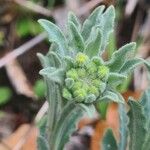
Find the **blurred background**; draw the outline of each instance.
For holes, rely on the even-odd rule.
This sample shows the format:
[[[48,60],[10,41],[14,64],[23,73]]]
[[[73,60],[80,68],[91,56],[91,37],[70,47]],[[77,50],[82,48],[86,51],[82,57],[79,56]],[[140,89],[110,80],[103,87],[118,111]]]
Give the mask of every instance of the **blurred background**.
[[[58,25],[65,33],[65,25],[68,11],[72,11],[79,17],[81,22],[87,17],[94,8],[100,5],[104,5],[107,7],[111,5],[114,5],[116,9],[116,16],[115,31],[111,34],[107,48],[107,52],[104,57],[108,59],[110,58],[113,52],[126,43],[133,41],[137,41],[137,47],[135,55],[139,56],[145,59],[150,58],[150,0],[0,0],[0,150],[19,150],[23,149],[30,150],[29,147],[23,148],[26,142],[31,142],[30,148],[34,150],[36,149],[32,140],[29,141],[30,132],[36,130],[34,126],[35,119],[39,119],[41,116],[41,109],[45,101],[45,86],[41,77],[38,73],[41,68],[39,61],[36,55],[39,52],[45,54],[48,52],[50,44],[46,38],[46,34],[37,22],[38,19],[43,18],[50,20]],[[147,79],[145,67],[140,66],[128,79],[119,89],[123,93],[130,93],[134,94],[139,93],[147,87]],[[34,134],[38,134],[34,132],[31,138],[35,139]]]

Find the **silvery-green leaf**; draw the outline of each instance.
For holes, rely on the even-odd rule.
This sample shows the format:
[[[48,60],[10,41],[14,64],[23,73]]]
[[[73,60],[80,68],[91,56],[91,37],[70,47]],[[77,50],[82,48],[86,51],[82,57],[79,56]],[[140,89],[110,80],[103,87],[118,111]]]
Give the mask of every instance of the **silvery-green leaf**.
[[[102,146],[102,150],[117,150],[118,148],[117,147],[117,143],[112,131],[112,129],[107,129],[107,130],[103,138],[101,148]]]
[[[65,70],[61,68],[57,69],[59,68],[49,67],[47,68],[42,69],[39,73],[44,76],[47,76],[50,80],[60,84],[63,84],[65,72]]]
[[[116,92],[106,90],[103,94],[103,96],[99,98],[99,101],[113,101],[119,103],[124,103],[124,101],[122,97]]]
[[[128,72],[133,70],[133,69],[139,65],[142,65],[140,64],[144,63],[142,58],[134,58],[130,60],[129,60],[126,62],[125,63],[121,68],[119,72],[120,73],[128,73]]]
[[[38,150],[50,150],[49,147],[48,142],[46,138],[42,136],[38,136],[37,141],[37,146]]]
[[[120,71],[121,68],[128,59],[132,56],[133,56],[133,53],[135,49],[136,45],[133,41],[132,43],[127,44],[119,49],[120,50],[115,51],[112,56],[111,60],[110,60],[105,64],[109,67],[110,71],[111,72],[116,72]]]
[[[90,59],[91,58],[95,56],[98,56],[100,50],[101,42],[101,34],[99,29],[97,29],[96,31],[95,29],[96,35],[88,42],[90,43],[87,43],[84,53],[88,55]]]
[[[68,16],[68,20],[71,22],[73,22],[75,26],[76,26],[79,31],[80,31],[81,27],[81,25],[78,19],[73,12],[69,12]]]
[[[127,146],[128,131],[128,127],[127,127],[129,120],[126,113],[126,109],[125,105],[121,104],[119,104],[119,115],[120,125],[119,129],[120,133],[120,138],[119,142],[118,147],[119,150],[126,150]]]
[[[100,28],[102,36],[101,41],[102,44],[101,47],[100,53],[102,53],[105,49],[108,43],[109,36],[112,31],[113,31],[115,16],[115,10],[113,6],[111,6],[107,9],[106,10],[102,16],[102,18],[100,22]]]
[[[82,31],[82,35],[85,41],[87,40],[89,36],[92,29],[92,26],[93,28],[96,24],[97,23],[97,19],[99,19],[99,18],[103,12],[105,7],[106,6],[100,6],[96,8],[92,13],[85,21],[83,24]]]
[[[61,115],[59,118],[59,119],[56,126],[55,125],[55,129],[53,133],[52,145],[53,145],[52,149],[55,150],[62,150],[69,139],[70,135],[75,131],[76,127],[76,125],[78,121],[82,116],[85,111],[86,110],[88,109],[88,107],[83,104],[77,104],[73,101],[69,102],[68,102],[66,106],[65,106]],[[84,108],[86,107],[86,109]]]
[[[114,88],[120,84],[126,79],[127,79],[127,76],[117,73],[113,72],[111,72],[110,74],[109,72],[108,83],[108,84]]]
[[[142,146],[144,142],[146,133],[145,127],[146,123],[146,117],[144,115],[142,105],[137,101],[129,99],[128,103],[130,107],[130,111],[128,112],[129,122],[129,132],[130,136],[129,145],[129,150],[142,150]]]
[[[88,94],[84,102],[87,103],[91,103],[95,101],[96,100],[96,96],[94,94],[90,94],[89,96]]]
[[[147,121],[146,122],[146,132],[147,130],[146,135],[142,149],[143,150],[147,150],[150,146],[150,131],[149,133],[150,129],[150,88],[145,91],[140,99],[140,104],[143,106],[144,110],[144,116],[145,116]]]
[[[82,37],[79,31],[75,25],[74,23],[69,21],[68,23],[69,29],[69,33],[71,40],[71,48],[77,52],[83,52],[85,48],[85,45]]]
[[[145,91],[144,92],[141,98],[140,97],[140,102],[144,109],[144,114],[146,117],[146,118],[150,120],[150,88]]]
[[[59,45],[59,49],[58,53],[61,55],[65,56],[67,53],[67,48],[66,41],[65,37],[61,31],[56,25],[49,21],[44,19],[41,19],[37,21],[41,24],[41,25],[48,33],[48,37],[50,42],[55,42]]]

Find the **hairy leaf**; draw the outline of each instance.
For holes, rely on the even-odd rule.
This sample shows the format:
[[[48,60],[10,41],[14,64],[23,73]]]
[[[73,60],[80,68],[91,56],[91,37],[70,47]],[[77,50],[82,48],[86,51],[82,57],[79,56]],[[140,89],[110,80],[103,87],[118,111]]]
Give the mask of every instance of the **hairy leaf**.
[[[40,71],[40,74],[44,76],[47,76],[50,80],[60,84],[63,84],[64,80],[64,76],[65,74],[64,69],[61,68],[59,69],[52,67],[47,67],[49,68],[45,68]]]
[[[125,63],[121,68],[119,72],[122,73],[128,73],[128,72],[133,70],[134,68],[143,63],[143,59],[139,58],[134,58],[130,60],[129,60],[126,62]]]
[[[107,63],[108,68],[109,67],[111,72],[119,72],[121,68],[124,64],[130,57],[135,49],[135,45],[136,47],[135,43],[130,43],[120,48],[120,49],[113,53],[111,60],[110,59]]]
[[[141,150],[142,148],[142,146],[144,142],[146,131],[145,129],[146,119],[143,113],[143,109],[141,104],[137,101],[136,101],[129,99],[128,103],[130,107],[130,111],[128,112],[129,122],[129,131],[130,135],[129,146],[129,150]]]
[[[61,55],[65,56],[67,53],[67,48],[66,41],[65,37],[61,31],[56,25],[49,21],[44,19],[41,19],[37,21],[41,24],[41,25],[48,33],[49,41],[52,42],[56,42],[59,46],[59,50],[57,52]]]
[[[71,40],[71,47],[72,49],[77,51],[78,52],[83,52],[85,48],[85,45],[82,37],[80,33],[74,23],[69,21],[68,24],[70,32],[69,31],[71,38],[72,42]]]
[[[88,55],[90,59],[91,58],[95,56],[98,56],[101,44],[101,35],[100,30],[97,29],[96,31],[96,35],[94,34],[96,36],[92,37],[92,38],[88,44],[87,45],[85,49],[85,52],[84,53]]]
[[[119,103],[124,103],[124,101],[121,95],[117,92],[106,90],[103,94],[103,96],[98,99],[101,101],[110,101],[108,100],[113,101]]]
[[[114,88],[123,82],[127,77],[124,75],[117,73],[113,72],[109,74],[108,80],[108,84]]]
[[[99,17],[100,17],[104,10],[105,6],[100,6],[96,8],[92,13],[85,21],[83,24],[82,31],[82,35],[85,41],[87,40],[89,36],[92,29],[92,26],[93,28],[96,24]]]
[[[118,145],[118,149],[121,150],[126,150],[127,144],[128,130],[127,123],[128,125],[128,118],[126,112],[125,105],[121,104],[119,104],[119,113],[120,127],[120,140]]]
[[[117,144],[115,138],[111,129],[108,129],[105,134],[102,142],[102,149],[105,150],[117,150]]]
[[[64,147],[66,143],[69,139],[70,136],[76,128],[76,124],[78,121],[82,116],[85,111],[82,106],[83,105],[77,104],[76,105],[73,101],[71,102],[67,102],[69,103],[65,106],[63,111],[58,121],[54,131],[53,133],[53,135],[54,133],[52,142],[54,142],[53,145],[53,150],[62,150]],[[84,107],[86,107],[85,105]]]
[[[113,6],[111,6],[107,9],[106,10],[103,15],[101,21],[100,29],[101,29],[102,38],[101,53],[104,51],[108,43],[109,36],[112,31],[113,31],[115,16],[115,11]],[[101,27],[102,25],[102,29]]]
[[[76,27],[78,30],[79,32],[81,28],[81,25],[78,19],[75,15],[74,13],[70,12],[69,11],[68,18],[69,22],[73,22]]]
[[[39,136],[37,139],[38,150],[50,150],[49,147],[48,143],[46,138],[42,136]]]

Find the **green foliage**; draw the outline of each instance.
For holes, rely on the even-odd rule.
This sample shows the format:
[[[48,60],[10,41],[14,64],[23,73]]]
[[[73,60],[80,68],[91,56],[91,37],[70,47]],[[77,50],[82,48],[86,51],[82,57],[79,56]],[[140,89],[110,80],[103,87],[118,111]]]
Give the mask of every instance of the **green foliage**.
[[[84,112],[92,112],[98,103],[112,101],[119,103],[125,103],[122,95],[118,92],[117,87],[121,85],[122,81],[126,79],[131,71],[139,64],[143,63],[149,66],[149,63],[140,58],[134,58],[135,43],[129,43],[113,53],[111,58],[107,61],[103,61],[102,55],[105,50],[108,43],[109,36],[113,31],[115,15],[114,7],[112,5],[104,11],[105,6],[100,6],[94,10],[92,14],[86,19],[82,26],[74,14],[70,13],[68,17],[67,28],[67,33],[65,34],[54,24],[48,20],[40,19],[39,22],[46,31],[47,31],[49,40],[51,43],[51,48],[47,55],[38,54],[40,60],[43,67],[39,74],[43,75],[46,84],[46,93],[49,106],[47,121],[47,130],[46,128],[47,137],[41,138],[41,143],[47,141],[51,150],[59,150],[64,149],[65,145],[68,141],[70,136],[76,128],[76,124],[79,118],[81,118]],[[127,135],[124,138],[123,136],[127,129],[127,126],[123,124],[126,118],[125,110],[120,110],[121,126],[120,128],[121,136],[119,147],[123,150],[125,146]],[[116,149],[116,142],[111,130],[108,130],[104,138],[103,144],[104,149]],[[142,107],[136,107],[140,103],[136,104],[131,106],[130,112],[137,112],[142,119],[141,110],[135,110]],[[139,122],[134,114],[130,113],[129,117],[134,119],[132,121]],[[137,130],[138,124],[134,127],[130,121],[130,130]],[[136,141],[132,137],[131,138],[135,143]],[[130,100],[128,104],[132,104]],[[143,122],[139,125],[142,126]]]
[[[26,37],[30,35],[34,35],[32,36],[36,35],[42,31],[42,30],[38,23],[33,20],[34,19],[24,17],[20,19],[16,22],[16,31],[18,36],[21,37]]]
[[[0,87],[0,105],[2,105],[8,102],[10,99],[12,95],[12,91],[7,87]]]
[[[43,98],[45,96],[45,92],[46,88],[44,81],[40,79],[41,80],[38,80],[35,82],[34,89],[35,94],[39,97],[37,98]]]
[[[130,107],[130,111],[129,111],[128,115],[130,119],[129,124],[129,129],[130,139],[129,146],[129,150],[141,150],[142,148],[142,144],[144,143],[144,139],[146,134],[145,126],[146,122],[146,119],[143,113],[143,110],[139,102],[132,100],[129,99],[128,103]]]
[[[105,134],[103,138],[102,145],[102,149],[105,150],[116,150],[117,148],[117,144],[112,131],[111,129],[108,129]]]

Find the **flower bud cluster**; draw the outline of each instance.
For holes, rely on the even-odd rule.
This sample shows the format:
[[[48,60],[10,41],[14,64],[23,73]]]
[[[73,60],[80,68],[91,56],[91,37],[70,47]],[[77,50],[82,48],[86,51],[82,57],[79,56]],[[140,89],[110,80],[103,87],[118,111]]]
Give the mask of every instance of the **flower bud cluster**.
[[[63,91],[63,97],[68,100],[72,100],[73,99],[77,102],[81,102],[90,103],[96,100],[102,93],[105,89],[106,85],[107,78],[108,80],[109,71],[108,67],[104,66],[99,58],[97,58],[89,59],[89,57],[83,53],[78,53],[76,56],[73,67],[67,70],[66,75],[65,81],[65,85]]]

